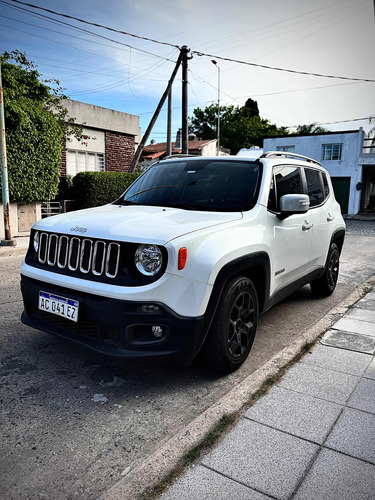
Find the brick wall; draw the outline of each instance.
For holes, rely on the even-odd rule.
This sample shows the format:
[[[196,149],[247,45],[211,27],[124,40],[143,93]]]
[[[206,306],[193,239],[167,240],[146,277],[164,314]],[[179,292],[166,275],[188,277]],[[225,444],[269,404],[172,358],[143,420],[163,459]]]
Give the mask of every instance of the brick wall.
[[[135,140],[134,136],[128,136],[128,135],[110,132],[105,132],[105,153],[106,171],[116,171],[120,172],[127,171],[130,165],[135,152]]]

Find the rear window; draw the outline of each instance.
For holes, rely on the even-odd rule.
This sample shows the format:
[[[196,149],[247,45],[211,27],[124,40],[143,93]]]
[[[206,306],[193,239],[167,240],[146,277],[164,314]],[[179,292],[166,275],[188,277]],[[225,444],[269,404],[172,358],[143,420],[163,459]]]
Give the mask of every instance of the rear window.
[[[324,200],[324,195],[322,179],[320,172],[318,170],[307,168],[305,168],[305,172],[307,185],[308,194],[310,201],[310,207],[313,207],[322,204]]]
[[[329,194],[330,193],[329,188],[327,177],[325,173],[323,172],[322,171],[322,176],[323,180],[324,190],[325,198],[327,198]]]

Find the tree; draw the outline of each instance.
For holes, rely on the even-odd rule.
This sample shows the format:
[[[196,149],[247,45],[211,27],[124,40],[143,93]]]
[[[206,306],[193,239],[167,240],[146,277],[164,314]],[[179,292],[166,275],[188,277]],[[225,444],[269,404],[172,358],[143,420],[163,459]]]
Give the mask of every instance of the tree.
[[[3,86],[7,152],[7,159],[9,175],[9,193],[11,201],[44,201],[53,199],[56,195],[58,186],[63,141],[67,136],[73,134],[80,137],[81,129],[74,124],[74,120],[67,118],[67,112],[63,105],[64,96],[57,80],[42,80],[33,63],[27,60],[25,55],[17,50],[10,53],[5,52],[0,56]]]
[[[302,125],[297,126],[296,134],[300,135],[305,134],[318,134],[322,133],[329,132],[329,130],[323,127],[322,127],[315,122],[314,123]]]
[[[259,117],[259,111],[257,102],[250,98],[248,98],[244,106],[244,108],[246,108],[250,110],[250,117],[257,116]]]
[[[220,144],[225,148],[230,149],[232,154],[236,154],[241,148],[249,148],[252,146],[263,146],[263,138],[279,135],[290,135],[286,127],[278,127],[267,120],[260,118],[257,102],[249,98],[244,107],[236,107],[229,105],[220,107]],[[194,109],[193,115],[190,119],[189,129],[202,139],[213,139],[217,138],[217,123],[218,105],[212,104],[204,109],[198,108]]]

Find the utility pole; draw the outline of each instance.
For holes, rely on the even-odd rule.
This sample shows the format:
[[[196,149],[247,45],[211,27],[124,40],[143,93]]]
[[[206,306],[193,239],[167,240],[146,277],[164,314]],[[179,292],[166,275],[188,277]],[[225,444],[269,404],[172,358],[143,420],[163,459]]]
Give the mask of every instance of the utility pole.
[[[167,150],[166,155],[169,156],[172,154],[172,140],[171,136],[172,128],[172,87],[168,95],[168,106],[167,127]]]
[[[167,87],[162,97],[152,118],[145,133],[140,142],[134,156],[131,164],[128,171],[130,173],[134,171],[138,163],[145,144],[147,141],[154,125],[167,98],[171,90],[173,82],[183,59],[184,52],[182,47],[177,62],[167,86]]]
[[[188,54],[190,50],[186,45],[181,48],[182,60],[182,154],[188,154]]]
[[[5,239],[1,241],[1,245],[12,246],[16,246],[16,240],[11,238],[10,217],[10,209],[8,185],[7,160],[6,153],[5,123],[3,92],[1,72],[1,62],[0,64],[0,120],[1,136],[0,140],[1,166],[2,194],[4,222],[4,231]]]
[[[216,60],[211,60],[212,63],[217,67],[218,73],[218,110],[217,129],[217,156],[221,155],[220,154],[220,68],[218,65]]]

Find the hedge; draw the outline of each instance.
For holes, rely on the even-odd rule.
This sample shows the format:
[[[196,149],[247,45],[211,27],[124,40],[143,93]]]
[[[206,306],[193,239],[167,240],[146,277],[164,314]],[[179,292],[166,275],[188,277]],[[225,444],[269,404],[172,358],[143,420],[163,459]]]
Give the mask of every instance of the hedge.
[[[73,177],[73,191],[77,208],[86,208],[104,205],[117,199],[134,181],[140,174],[138,173],[114,172],[82,172]]]

